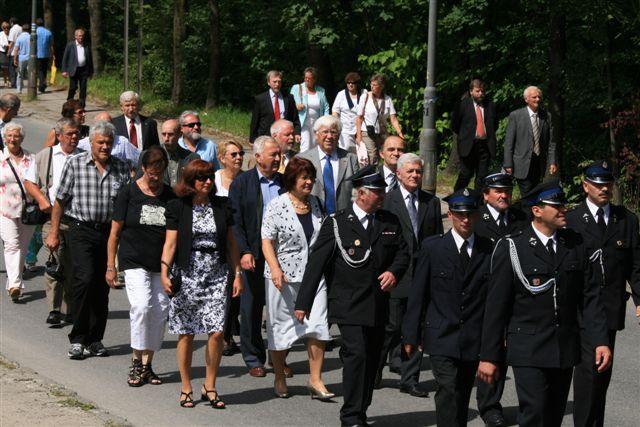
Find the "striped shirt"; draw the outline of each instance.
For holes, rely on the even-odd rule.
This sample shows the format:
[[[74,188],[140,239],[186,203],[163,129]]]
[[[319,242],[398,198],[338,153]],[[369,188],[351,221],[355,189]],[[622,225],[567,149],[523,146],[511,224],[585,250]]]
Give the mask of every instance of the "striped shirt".
[[[103,177],[100,175],[90,152],[84,152],[68,159],[63,169],[61,179],[56,196],[61,201],[65,202],[65,214],[79,221],[102,223],[111,221],[115,199],[120,188],[124,186],[130,182],[130,168],[126,163],[112,156],[108,160]]]

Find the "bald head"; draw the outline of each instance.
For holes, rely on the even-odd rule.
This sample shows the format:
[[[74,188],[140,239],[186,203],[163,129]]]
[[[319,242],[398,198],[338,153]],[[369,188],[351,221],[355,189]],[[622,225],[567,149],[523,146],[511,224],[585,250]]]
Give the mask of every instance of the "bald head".
[[[171,150],[176,147],[178,140],[180,136],[180,125],[178,120],[174,119],[170,119],[162,123],[161,129],[161,135],[162,141],[164,145],[167,149]]]
[[[405,153],[405,143],[403,139],[395,135],[391,135],[386,138],[380,150],[380,155],[384,161],[384,165],[390,170],[395,172],[397,168],[397,163],[400,156]]]
[[[94,119],[95,122],[101,121],[112,122],[112,118],[108,112],[104,111],[97,114]]]

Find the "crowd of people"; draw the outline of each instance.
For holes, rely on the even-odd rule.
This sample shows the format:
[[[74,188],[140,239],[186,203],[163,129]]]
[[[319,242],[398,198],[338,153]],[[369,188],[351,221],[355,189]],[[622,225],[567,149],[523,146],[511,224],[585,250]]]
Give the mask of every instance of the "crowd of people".
[[[33,230],[41,234],[47,251],[46,286],[49,304],[48,324],[72,323],[67,356],[75,360],[109,355],[102,342],[107,325],[109,293],[123,278],[130,307],[131,364],[126,371],[126,383],[132,387],[163,384],[151,364],[162,347],[165,331],[178,336],[176,355],[181,381],[179,406],[195,407],[191,367],[194,336],[206,333],[206,374],[199,396],[216,410],[227,407],[216,380],[222,356],[240,352],[251,377],[266,377],[268,364],[273,366],[275,398],[290,398],[287,379],[294,376],[286,358],[294,343],[305,340],[309,365],[308,391],[314,400],[329,401],[336,396],[322,381],[322,367],[334,324],[339,327],[344,401],[339,413],[342,425],[367,425],[367,411],[386,365],[400,376],[400,392],[422,399],[430,394],[418,383],[423,354],[427,353],[438,388],[435,395],[437,425],[466,425],[471,393],[476,377],[478,410],[488,426],[506,426],[500,403],[507,366],[512,366],[519,403],[519,425],[560,426],[573,377],[575,425],[602,425],[616,334],[624,325],[628,281],[640,306],[640,239],[636,215],[610,202],[614,176],[607,161],[595,161],[584,172],[585,201],[569,213],[557,172],[549,115],[540,107],[541,91],[533,86],[523,91],[526,107],[511,114],[505,140],[504,169],[489,172],[489,161],[495,154],[496,109],[484,96],[484,83],[474,79],[452,118],[462,165],[454,193],[445,197],[451,229],[445,233],[440,198],[421,189],[425,163],[418,155],[408,152],[391,97],[384,92],[385,77],[377,74],[370,79],[370,91],[361,87],[358,73],[348,73],[332,107],[311,66],[304,70],[304,81],[283,92],[281,72],[273,70],[266,75],[268,90],[256,97],[250,129],[252,159],[238,141],[204,139],[199,113],[189,110],[160,124],[140,114],[140,96],[131,90],[121,93],[119,117],[101,111],[90,128],[85,125],[84,100],[68,99],[42,150],[33,154],[22,148],[26,130],[14,121],[21,103],[14,93],[0,96],[0,183],[2,232],[9,298],[19,302],[23,288],[22,271]],[[35,206],[47,216],[35,225],[25,212]],[[522,208],[513,205],[512,190],[517,181],[522,193]],[[266,345],[262,334],[263,312],[266,318]],[[475,173],[475,189],[466,188]]]

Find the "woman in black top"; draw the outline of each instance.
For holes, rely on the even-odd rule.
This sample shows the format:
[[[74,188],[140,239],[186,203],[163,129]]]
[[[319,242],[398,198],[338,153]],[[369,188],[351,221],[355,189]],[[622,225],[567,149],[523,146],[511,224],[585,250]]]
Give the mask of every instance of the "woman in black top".
[[[110,287],[115,287],[118,281],[115,266],[116,251],[119,259],[119,268],[124,271],[127,295],[131,305],[130,312],[131,346],[133,350],[132,363],[127,381],[129,386],[137,387],[147,383],[156,385],[163,383],[152,369],[151,363],[155,352],[161,349],[169,304],[169,299],[163,289],[160,274],[160,259],[165,237],[165,210],[170,200],[175,199],[175,195],[171,188],[163,184],[164,172],[168,164],[167,153],[157,146],[152,146],[142,154],[142,166],[143,176],[120,190],[115,203],[111,231],[108,243],[108,254],[106,280]]]
[[[183,170],[180,183],[175,187],[176,194],[181,198],[171,201],[166,212],[167,226],[166,237],[161,260],[162,283],[166,292],[172,295],[169,314],[169,333],[179,334],[177,356],[182,385],[179,401],[182,407],[194,407],[191,379],[191,364],[194,334],[208,333],[208,342],[205,350],[206,376],[201,393],[202,400],[208,401],[214,409],[224,409],[225,405],[216,389],[217,372],[222,355],[225,312],[227,301],[227,278],[230,269],[235,273],[231,297],[237,297],[242,291],[243,285],[239,261],[239,253],[231,232],[232,218],[226,199],[215,196],[214,171],[212,164],[202,160],[193,160]]]

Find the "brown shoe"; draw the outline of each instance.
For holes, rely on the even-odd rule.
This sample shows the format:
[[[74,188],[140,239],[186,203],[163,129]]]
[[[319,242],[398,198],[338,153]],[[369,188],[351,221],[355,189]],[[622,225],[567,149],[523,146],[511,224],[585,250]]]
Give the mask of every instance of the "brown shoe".
[[[264,377],[266,376],[266,372],[264,368],[265,367],[253,367],[255,368],[250,368],[249,373],[252,377]]]
[[[19,299],[21,295],[21,291],[20,288],[15,287],[10,289],[9,289],[8,293],[13,302],[15,303],[19,302]]]

